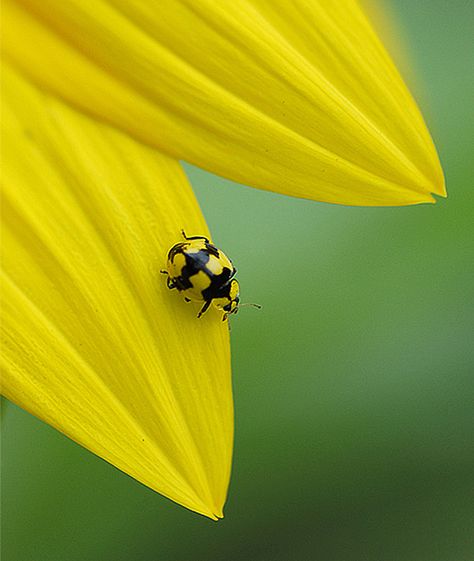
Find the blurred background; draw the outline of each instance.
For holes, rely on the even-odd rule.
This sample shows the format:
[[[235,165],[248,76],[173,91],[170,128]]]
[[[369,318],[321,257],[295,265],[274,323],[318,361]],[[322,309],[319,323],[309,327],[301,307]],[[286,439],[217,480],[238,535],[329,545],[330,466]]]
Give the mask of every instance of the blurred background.
[[[149,490],[10,403],[3,414],[3,561],[291,561],[471,561],[474,557],[474,202],[473,190],[474,76],[472,67],[473,3],[468,0],[393,0],[386,4],[404,47],[397,48],[394,37],[386,40],[425,116],[441,156],[447,179],[449,198],[434,205],[381,209],[339,207],[292,199],[232,184],[190,166],[186,168],[214,237],[238,265],[244,300],[264,305],[261,312],[248,308],[232,321],[233,370],[236,413],[235,460],[225,519],[216,523],[192,513]]]

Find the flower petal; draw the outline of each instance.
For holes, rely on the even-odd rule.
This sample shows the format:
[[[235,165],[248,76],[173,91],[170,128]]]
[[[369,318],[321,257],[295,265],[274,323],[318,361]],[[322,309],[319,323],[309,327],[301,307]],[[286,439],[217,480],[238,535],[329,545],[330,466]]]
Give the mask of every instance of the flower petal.
[[[211,311],[198,322],[196,308],[168,289],[160,269],[165,265],[167,249],[180,238],[181,228],[198,235],[208,230],[179,163],[143,146],[109,126],[97,123],[33,88],[8,67],[4,69],[3,120],[3,266],[4,316],[2,324],[4,380],[3,393],[10,399],[141,482],[186,507],[213,518],[221,516],[230,474],[233,425],[228,329],[217,312]]]
[[[8,56],[38,82],[73,103],[131,133],[135,137],[170,154],[237,181],[257,187],[328,202],[358,205],[399,205],[434,201],[431,193],[445,195],[443,175],[433,143],[417,107],[394,66],[356,2],[349,0],[274,2],[270,0],[238,0],[219,2],[212,0],[118,0],[87,2],[80,0],[22,0],[23,7],[7,1],[4,9],[5,49]]]

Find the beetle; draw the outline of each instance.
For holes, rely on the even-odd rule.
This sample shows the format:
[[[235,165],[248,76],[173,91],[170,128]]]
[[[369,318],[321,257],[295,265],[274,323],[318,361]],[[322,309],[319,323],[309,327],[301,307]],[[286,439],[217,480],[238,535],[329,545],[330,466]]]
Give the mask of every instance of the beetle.
[[[169,251],[167,257],[167,269],[160,272],[167,275],[167,285],[169,289],[176,289],[183,294],[186,302],[192,301],[203,302],[203,305],[197,316],[199,318],[206,312],[212,303],[216,308],[224,313],[223,322],[231,315],[238,312],[240,299],[239,294],[240,289],[238,281],[234,278],[237,271],[230,259],[205,236],[194,236],[188,237],[182,229],[184,241],[176,243]]]

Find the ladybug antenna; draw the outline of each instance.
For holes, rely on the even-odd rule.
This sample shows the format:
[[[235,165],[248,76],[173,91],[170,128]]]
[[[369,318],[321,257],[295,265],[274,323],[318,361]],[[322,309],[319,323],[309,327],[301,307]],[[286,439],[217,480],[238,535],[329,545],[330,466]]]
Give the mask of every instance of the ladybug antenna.
[[[254,307],[258,309],[261,309],[262,307],[261,305],[253,303],[242,303],[244,304],[239,304],[239,308],[243,307],[247,307],[250,306]]]

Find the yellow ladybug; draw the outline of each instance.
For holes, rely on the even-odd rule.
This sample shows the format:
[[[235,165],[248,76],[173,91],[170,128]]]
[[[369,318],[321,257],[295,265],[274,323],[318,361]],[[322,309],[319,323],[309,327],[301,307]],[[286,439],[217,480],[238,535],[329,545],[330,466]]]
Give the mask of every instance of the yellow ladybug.
[[[185,301],[195,301],[204,303],[198,315],[198,319],[205,313],[211,304],[224,313],[223,320],[226,320],[228,316],[237,312],[239,308],[239,283],[234,277],[237,272],[230,259],[204,236],[197,236],[187,237],[183,229],[182,234],[185,240],[176,244],[169,250],[167,260],[167,270],[160,271],[168,275],[167,282],[168,289],[176,289],[184,294]]]

